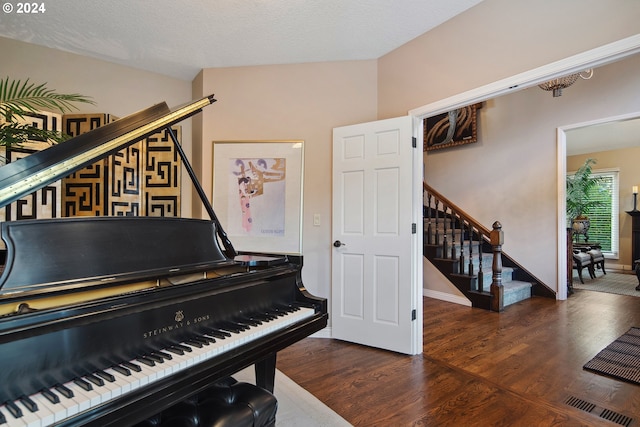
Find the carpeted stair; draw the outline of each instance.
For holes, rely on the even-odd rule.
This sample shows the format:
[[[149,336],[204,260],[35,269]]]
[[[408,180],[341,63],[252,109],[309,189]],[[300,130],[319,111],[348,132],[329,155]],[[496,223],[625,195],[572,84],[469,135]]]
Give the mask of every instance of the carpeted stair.
[[[473,274],[469,276],[469,242],[466,238],[462,246],[464,256],[462,269],[460,266],[460,232],[456,234],[452,251],[450,225],[447,223],[447,255],[443,256],[443,242],[444,224],[440,224],[437,230],[432,230],[438,233],[438,244],[436,245],[434,236],[431,244],[427,242],[427,237],[425,232],[424,256],[428,259],[466,296],[471,300],[473,306],[490,309],[490,296],[489,292],[493,274],[492,269],[493,253],[482,253],[482,268],[480,268],[479,241],[471,241],[472,253],[471,261]],[[502,271],[502,283],[504,290],[504,298],[503,303],[504,307],[532,297],[532,286],[530,282],[515,280],[513,275],[517,272],[514,268],[503,266]],[[478,276],[482,270],[482,281]],[[482,282],[482,289],[478,287]]]

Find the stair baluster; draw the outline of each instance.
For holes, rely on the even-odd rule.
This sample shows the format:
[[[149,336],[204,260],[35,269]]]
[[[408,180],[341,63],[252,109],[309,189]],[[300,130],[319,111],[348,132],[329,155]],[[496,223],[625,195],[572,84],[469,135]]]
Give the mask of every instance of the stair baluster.
[[[427,244],[431,244],[432,242],[432,231],[431,202],[432,195],[429,192],[427,195],[427,222],[428,220],[427,229]]]
[[[455,240],[455,235],[456,227],[455,225],[457,221],[454,222],[454,218],[457,219],[459,218],[456,213],[455,214],[452,208],[451,211],[451,222],[452,220],[451,227],[451,259],[455,259],[456,255]]]
[[[465,263],[464,246],[464,238],[465,222],[461,217],[460,222],[460,233],[461,231],[460,240],[460,247],[459,262],[459,266],[460,274],[463,274],[464,267]]]
[[[438,230],[439,216],[439,201],[436,197],[435,200],[435,224],[434,243],[435,245],[439,245],[439,234]]]
[[[478,229],[478,236],[479,246],[478,250],[479,254],[479,259],[478,284],[478,291],[484,292],[484,288],[483,265],[483,250],[482,250],[484,239],[482,232]]]
[[[492,280],[490,291],[492,296],[491,301],[491,310],[494,311],[500,312],[504,311],[504,288],[502,282],[502,246],[504,242],[504,238],[501,223],[497,221],[493,225],[493,229],[490,234],[490,241],[493,249]]]
[[[448,250],[447,233],[448,233],[447,226],[447,206],[443,204],[443,234],[442,253],[442,257],[446,259],[448,258],[449,254]]]
[[[468,270],[468,274],[469,276],[473,276],[473,270],[474,272],[473,265],[473,227],[470,221],[469,224],[469,233],[468,237],[469,249],[469,257]]]

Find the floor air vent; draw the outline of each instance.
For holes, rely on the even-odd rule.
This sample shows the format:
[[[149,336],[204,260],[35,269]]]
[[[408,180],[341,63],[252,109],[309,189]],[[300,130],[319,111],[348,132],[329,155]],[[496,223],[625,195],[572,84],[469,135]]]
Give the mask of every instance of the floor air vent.
[[[633,419],[629,417],[615,412],[610,410],[604,409],[600,415],[600,418],[602,418],[615,423],[626,427],[630,426],[633,421]]]
[[[585,401],[576,397],[571,396],[564,402],[567,404],[571,406],[587,412],[591,413],[596,406],[595,404]]]
[[[635,419],[632,418],[607,409],[601,408],[594,404],[570,395],[564,403],[568,405],[592,414],[597,415],[601,418],[626,427],[630,427]]]

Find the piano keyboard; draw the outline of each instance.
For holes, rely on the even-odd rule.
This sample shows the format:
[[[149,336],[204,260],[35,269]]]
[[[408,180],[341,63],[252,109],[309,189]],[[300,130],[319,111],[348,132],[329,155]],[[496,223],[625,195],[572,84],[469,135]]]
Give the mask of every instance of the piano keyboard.
[[[14,401],[6,402],[0,406],[0,426],[5,427],[23,426],[34,427],[44,427],[60,422],[118,397],[229,351],[268,334],[277,331],[314,315],[314,309],[303,307],[285,307],[270,312],[217,323],[206,330],[206,334],[196,335],[185,341],[151,353],[142,355],[136,359],[109,368],[41,391],[29,396],[24,396]]]

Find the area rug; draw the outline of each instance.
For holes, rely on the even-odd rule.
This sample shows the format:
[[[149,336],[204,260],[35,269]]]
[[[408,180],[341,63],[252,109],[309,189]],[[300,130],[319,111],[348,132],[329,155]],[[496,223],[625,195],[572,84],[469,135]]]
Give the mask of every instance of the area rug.
[[[601,374],[631,382],[640,385],[640,328],[632,327],[632,328],[600,352],[591,360],[584,365],[585,369]]]
[[[601,292],[635,296],[640,297],[640,291],[635,290],[635,287],[638,286],[638,280],[635,274],[618,273],[614,272],[608,272],[606,275],[602,274],[600,270],[596,270],[596,278],[594,279],[589,278],[589,276],[586,272],[583,274],[584,284],[580,283],[579,278],[574,273],[573,284],[574,289],[580,289]]]
[[[278,408],[276,416],[276,427],[351,427],[351,424],[345,420],[314,396],[278,370],[276,370],[274,393],[278,401]],[[255,384],[255,377],[253,367],[249,367],[233,375],[236,380],[253,383]]]

